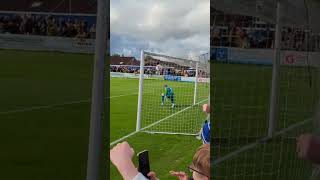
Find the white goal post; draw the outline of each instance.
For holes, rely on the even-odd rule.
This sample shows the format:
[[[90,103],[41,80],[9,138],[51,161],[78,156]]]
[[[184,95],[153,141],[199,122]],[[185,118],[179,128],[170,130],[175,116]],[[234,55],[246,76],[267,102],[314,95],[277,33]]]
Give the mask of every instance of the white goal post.
[[[145,51],[141,51],[140,68],[138,101],[136,127],[136,131],[140,131],[152,133],[170,134],[193,135],[198,134],[202,124],[206,119],[207,116],[202,112],[201,106],[209,101],[210,83],[210,79],[209,54],[207,53],[200,56],[194,59],[186,59]],[[165,85],[172,90],[172,95],[168,95],[164,94],[165,89]]]

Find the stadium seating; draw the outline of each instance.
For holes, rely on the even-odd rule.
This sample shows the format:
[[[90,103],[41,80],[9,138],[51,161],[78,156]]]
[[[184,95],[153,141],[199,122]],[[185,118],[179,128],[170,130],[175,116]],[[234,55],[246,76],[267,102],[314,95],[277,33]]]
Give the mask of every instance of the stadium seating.
[[[65,13],[76,13],[91,14],[95,14],[96,12],[96,8],[97,4],[96,0],[70,0],[66,1],[58,0],[5,0],[1,1],[0,11],[23,11],[44,12]]]

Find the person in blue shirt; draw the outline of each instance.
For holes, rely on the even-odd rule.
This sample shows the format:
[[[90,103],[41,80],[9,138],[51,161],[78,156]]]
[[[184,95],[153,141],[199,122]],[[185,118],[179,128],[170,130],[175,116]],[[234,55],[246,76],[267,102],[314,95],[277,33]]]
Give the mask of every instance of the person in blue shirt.
[[[208,115],[207,120],[206,119],[200,131],[198,137],[197,135],[197,139],[202,140],[203,144],[209,144],[210,142],[210,131],[211,127],[209,126],[211,126],[210,121],[210,106],[208,104],[204,104],[203,107],[203,112],[204,112]]]

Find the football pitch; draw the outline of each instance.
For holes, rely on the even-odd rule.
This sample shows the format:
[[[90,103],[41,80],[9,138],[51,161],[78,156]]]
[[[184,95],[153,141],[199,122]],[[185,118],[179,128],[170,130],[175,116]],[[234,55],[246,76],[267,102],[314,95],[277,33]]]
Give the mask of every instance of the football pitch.
[[[208,86],[199,86],[199,92],[207,92],[206,97],[199,95],[199,104],[192,106],[193,97],[188,95],[192,94],[194,83],[173,82],[160,80],[151,80],[149,79],[144,81],[145,87],[144,86],[142,116],[150,121],[142,121],[141,128],[145,127],[151,124],[156,124],[145,131],[162,131],[182,133],[196,133],[200,130],[201,124],[206,118],[205,114],[201,112],[201,105],[208,102]],[[149,151],[151,169],[157,173],[160,179],[176,179],[168,174],[170,170],[183,171],[187,171],[187,166],[191,163],[193,155],[197,148],[201,145],[201,141],[196,139],[195,136],[177,135],[152,134],[144,132],[140,132],[125,139],[134,148],[136,153],[145,149]],[[111,108],[110,112],[111,138],[110,142],[114,142],[118,139],[135,131],[136,125],[138,95],[139,79],[111,78],[111,91],[110,100]],[[176,105],[175,108],[171,108],[171,103],[167,102],[164,106],[161,106],[161,94],[164,84],[166,84],[174,89]],[[121,179],[116,169],[111,164],[111,175],[112,179]],[[133,157],[137,166],[137,157]],[[192,120],[197,119],[197,121]]]
[[[312,117],[319,99],[319,71],[314,68],[281,66],[280,71],[279,104],[278,110],[279,116],[275,138],[270,139],[266,139],[268,130],[269,104],[272,70],[272,66],[262,65],[226,64],[216,63],[213,67],[215,77],[213,81],[215,87],[213,105],[214,103],[213,126],[213,145],[212,153],[214,162],[213,166],[213,177],[220,180],[245,179],[308,179],[311,174],[310,164],[298,159],[296,151],[296,137],[303,133],[312,131],[313,127]]]
[[[22,180],[50,180],[85,179],[86,175],[86,167],[88,147],[89,124],[90,114],[90,104],[93,61],[93,56],[89,55],[69,54],[61,53],[0,50],[0,133],[1,149],[0,157],[1,179]]]
[[[1,123],[0,130],[1,144],[0,167],[2,171],[1,179],[31,179],[53,179],[85,179],[88,143],[90,111],[91,85],[92,81],[93,55],[74,54],[51,52],[41,52],[6,50],[0,50],[0,76],[1,92],[0,115]],[[126,140],[134,147],[136,152],[146,149],[150,151],[151,168],[158,173],[161,179],[175,179],[169,176],[169,170],[176,170],[186,171],[196,148],[202,143],[193,136],[169,135],[152,135],[145,133],[139,133]],[[116,81],[111,80],[111,91],[110,96],[111,110],[110,121],[111,126],[110,141],[115,140],[135,130],[137,106],[138,80],[129,80],[125,79]],[[111,166],[111,179],[121,179],[115,168]],[[104,153],[108,153],[109,144],[105,144]],[[182,109],[186,107],[177,107],[177,112]]]
[[[1,152],[0,157],[2,173],[1,179],[25,180],[44,179],[85,179],[88,143],[93,55],[86,55],[44,52],[16,51],[0,50],[0,116],[1,124],[0,128]],[[223,64],[214,64],[213,72],[215,77],[211,88],[214,111],[212,115],[213,141],[212,157],[214,161],[266,136],[268,123],[269,97],[272,71],[270,66]],[[213,166],[214,179],[292,179],[294,176],[304,178],[310,174],[308,164],[304,164],[296,157],[295,146],[295,137],[303,132],[309,132],[312,128],[309,122],[283,133],[273,140],[255,146]],[[280,97],[278,131],[304,121],[310,117],[319,98],[319,70],[311,68],[310,73],[307,68],[293,68],[281,67]],[[187,171],[187,167],[190,163],[195,150],[202,143],[193,136],[153,134],[140,132],[126,139],[137,152],[148,149],[150,154],[151,169],[157,172],[161,179],[176,179],[169,176],[169,170]],[[130,133],[135,131],[138,93],[138,79],[126,79],[112,78],[110,84],[110,123],[111,127],[110,142],[114,141]],[[193,108],[185,110],[193,97],[185,98],[184,103],[178,103],[179,96],[188,90],[177,92],[177,106],[175,110],[170,109],[170,103],[165,107],[159,105],[162,83],[151,83],[154,88],[150,93],[146,91],[146,97],[152,105],[149,112],[158,112],[152,116],[155,122],[177,112],[176,117],[183,114],[192,115]],[[111,165],[111,179],[121,179],[116,169]],[[109,144],[105,144],[105,154],[110,149]],[[198,129],[193,127],[185,127],[188,131]],[[176,122],[168,117],[165,122]],[[160,123],[153,127],[162,127]],[[179,86],[172,82],[171,86]],[[166,112],[161,108],[167,108]],[[175,118],[179,120],[184,118]],[[197,108],[193,109],[198,112]]]

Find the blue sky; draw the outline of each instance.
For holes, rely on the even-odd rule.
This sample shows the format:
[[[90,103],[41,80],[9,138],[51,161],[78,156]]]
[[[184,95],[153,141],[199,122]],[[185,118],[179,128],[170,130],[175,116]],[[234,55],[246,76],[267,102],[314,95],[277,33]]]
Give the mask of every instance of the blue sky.
[[[129,0],[111,0],[111,5],[110,9],[111,19],[110,21],[111,25],[111,37],[110,42],[111,54],[117,53],[127,56],[134,56],[138,59],[140,59],[140,50],[146,50],[179,57],[190,58],[199,54],[209,52],[210,38],[210,4],[209,0]]]

